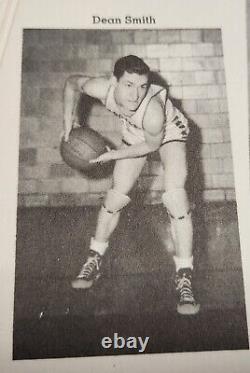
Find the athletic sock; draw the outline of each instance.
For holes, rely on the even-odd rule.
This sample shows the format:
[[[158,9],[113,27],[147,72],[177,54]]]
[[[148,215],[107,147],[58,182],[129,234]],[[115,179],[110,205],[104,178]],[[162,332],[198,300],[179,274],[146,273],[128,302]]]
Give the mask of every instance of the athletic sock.
[[[193,270],[193,256],[186,258],[184,258],[175,256],[173,257],[175,264],[176,268],[176,272],[177,272],[182,268],[191,268],[189,269]]]
[[[94,239],[96,238],[92,237],[91,239],[90,246],[90,250],[92,250],[96,252],[101,256],[103,256],[105,253],[108,247],[108,242],[101,242]]]

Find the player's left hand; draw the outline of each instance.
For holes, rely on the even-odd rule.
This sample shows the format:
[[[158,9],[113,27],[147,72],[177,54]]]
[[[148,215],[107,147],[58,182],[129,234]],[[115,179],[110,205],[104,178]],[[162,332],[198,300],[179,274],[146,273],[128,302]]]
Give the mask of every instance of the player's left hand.
[[[99,157],[89,161],[89,163],[105,163],[116,159],[116,155],[117,151],[115,150],[111,150],[107,145],[106,148],[108,151],[99,156]]]

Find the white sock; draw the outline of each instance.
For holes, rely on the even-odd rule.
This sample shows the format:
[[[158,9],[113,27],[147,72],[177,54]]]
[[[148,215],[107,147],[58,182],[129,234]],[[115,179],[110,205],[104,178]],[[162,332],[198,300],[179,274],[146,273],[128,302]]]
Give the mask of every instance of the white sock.
[[[189,268],[193,270],[193,256],[186,258],[184,258],[175,256],[173,257],[175,264],[176,268],[176,272],[183,268]]]
[[[105,253],[108,247],[108,242],[104,242],[96,241],[95,238],[92,237],[91,239],[90,246],[90,250],[92,250],[98,253],[99,255],[103,256]]]

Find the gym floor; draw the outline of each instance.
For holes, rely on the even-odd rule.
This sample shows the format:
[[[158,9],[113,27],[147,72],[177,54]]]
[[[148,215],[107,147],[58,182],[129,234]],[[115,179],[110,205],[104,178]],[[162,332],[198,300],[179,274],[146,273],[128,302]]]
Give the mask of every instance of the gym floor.
[[[200,314],[193,316],[181,316],[176,313],[176,302],[174,288],[174,268],[171,250],[171,242],[166,231],[167,214],[161,205],[143,206],[132,204],[123,212],[120,223],[113,236],[102,266],[103,275],[92,289],[86,290],[72,290],[70,282],[78,273],[88,249],[88,243],[94,231],[98,207],[32,208],[19,208],[17,216],[17,232],[15,298],[13,337],[13,359],[28,359],[127,354],[139,352],[132,349],[104,349],[101,345],[101,339],[105,336],[113,337],[114,333],[124,337],[150,337],[145,353],[201,351],[214,350],[248,349],[248,341],[237,217],[236,204],[232,202],[203,204],[196,209],[194,214],[195,236],[194,250],[195,260],[195,278],[194,285],[197,297],[201,305]]]

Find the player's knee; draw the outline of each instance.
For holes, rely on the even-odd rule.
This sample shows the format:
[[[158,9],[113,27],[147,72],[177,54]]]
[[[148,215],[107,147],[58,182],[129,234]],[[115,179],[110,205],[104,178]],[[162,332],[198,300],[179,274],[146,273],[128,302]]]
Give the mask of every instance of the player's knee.
[[[168,213],[172,219],[177,219],[181,220],[188,217],[191,213],[191,210],[185,189],[182,187],[180,188],[170,189],[163,193],[162,198],[163,203],[164,205],[167,209]]]
[[[130,197],[122,193],[115,189],[110,189],[107,193],[104,203],[103,202],[103,207],[106,211],[107,212],[113,214],[118,212],[124,208],[126,206],[127,206],[131,199],[130,198]]]

